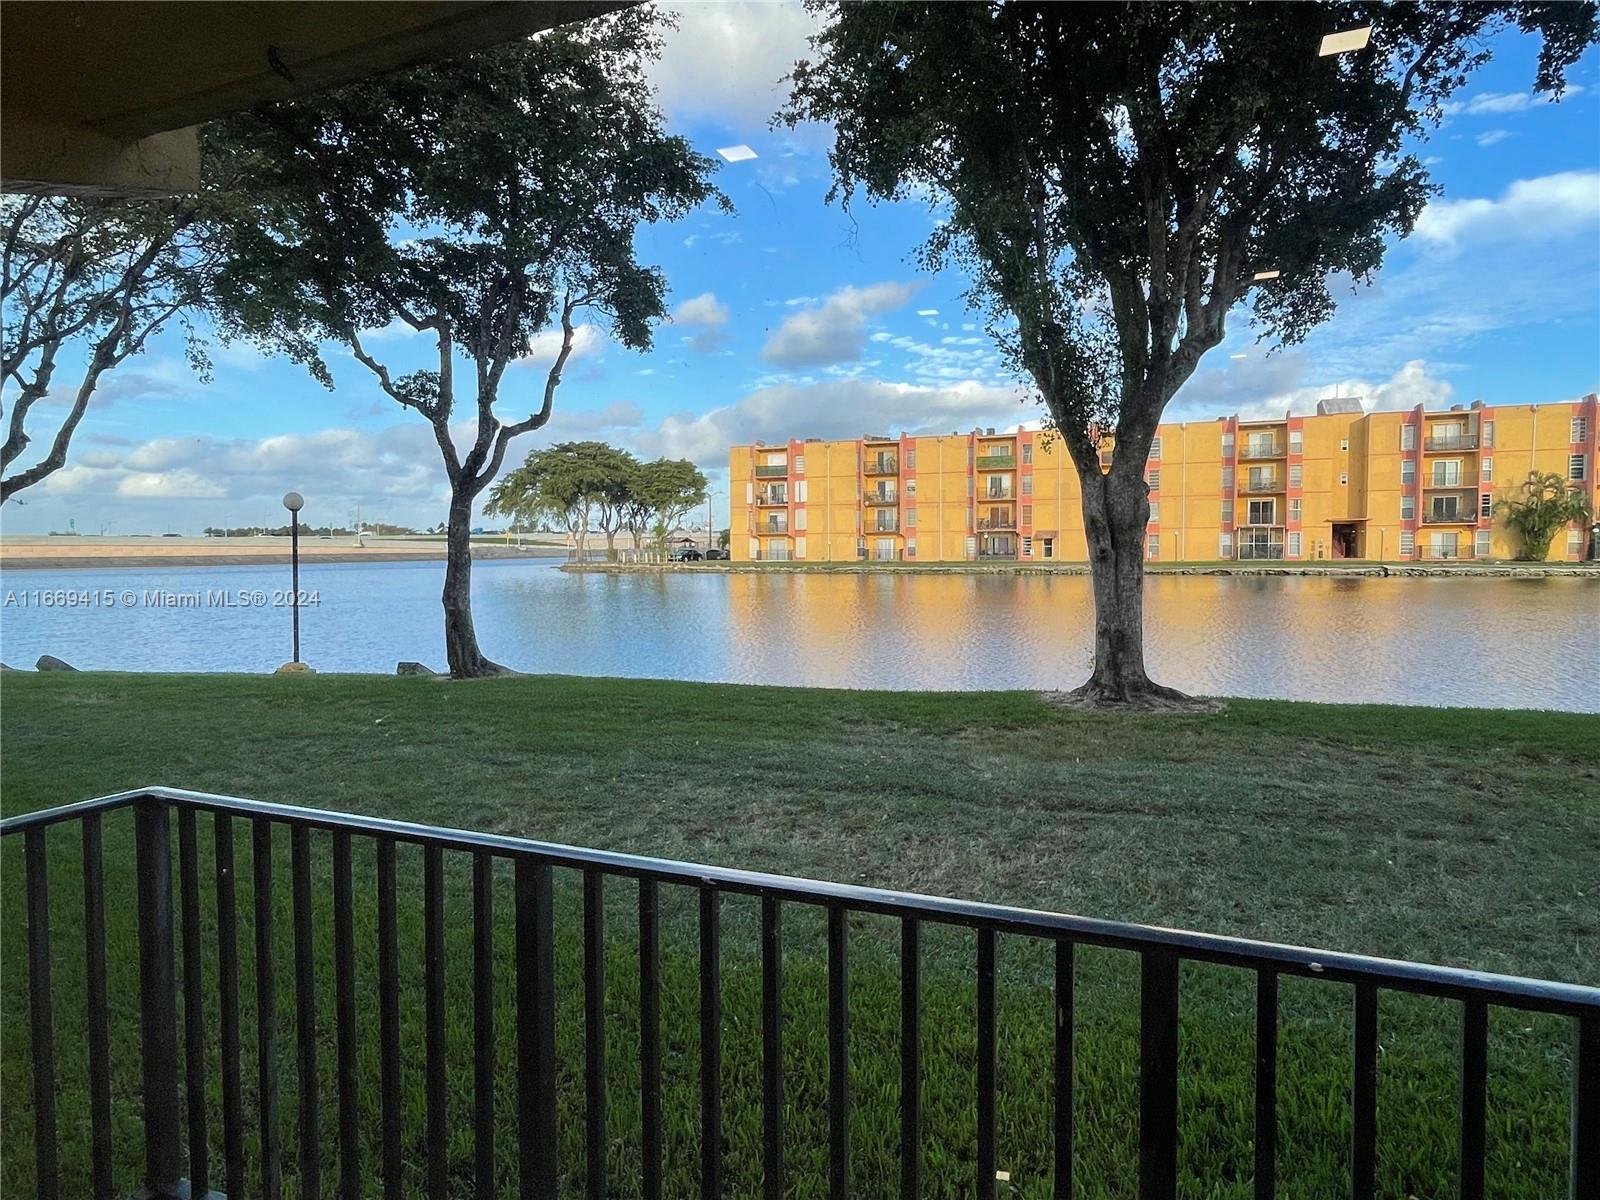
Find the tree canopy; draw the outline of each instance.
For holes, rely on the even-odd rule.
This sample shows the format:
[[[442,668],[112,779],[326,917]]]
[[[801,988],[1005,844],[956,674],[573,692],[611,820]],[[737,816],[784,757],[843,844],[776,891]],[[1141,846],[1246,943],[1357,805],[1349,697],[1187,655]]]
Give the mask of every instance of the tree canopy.
[[[1589,499],[1581,489],[1575,489],[1557,473],[1532,471],[1523,482],[1514,497],[1497,503],[1497,510],[1504,514],[1506,524],[1522,539],[1522,548],[1517,557],[1523,561],[1542,561],[1546,559],[1556,534],[1571,522],[1587,522],[1592,514]]]

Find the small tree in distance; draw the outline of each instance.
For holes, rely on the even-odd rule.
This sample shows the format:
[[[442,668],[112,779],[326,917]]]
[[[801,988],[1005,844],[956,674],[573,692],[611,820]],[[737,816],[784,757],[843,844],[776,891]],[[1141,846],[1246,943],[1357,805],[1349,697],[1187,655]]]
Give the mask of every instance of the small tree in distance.
[[[688,460],[663,459],[638,465],[631,483],[628,527],[633,535],[636,555],[642,553],[642,541],[646,532],[655,532],[663,541],[688,513],[707,500],[707,482],[703,473]]]
[[[345,347],[391,400],[428,421],[448,478],[447,553],[442,601],[449,672],[463,678],[504,672],[479,649],[470,604],[470,529],[475,500],[499,473],[512,440],[547,423],[583,318],[597,319],[625,347],[644,350],[665,310],[663,276],[635,259],[635,233],[641,223],[673,219],[719,194],[709,180],[715,163],[663,129],[647,70],[660,47],[658,17],[640,6],[487,51],[301,99],[261,106],[211,129],[206,160],[239,168],[241,211],[225,227],[231,253],[217,293],[223,331],[287,352],[331,387],[322,341]],[[426,334],[437,356],[433,366],[400,374],[367,332],[395,325]],[[550,362],[539,384],[504,395],[508,367],[531,354],[540,334]],[[506,420],[495,409],[505,400],[520,414]],[[457,408],[458,392],[467,393],[468,413]]]
[[[922,260],[929,269],[956,262],[972,281],[968,297],[1019,375],[1031,380],[1078,473],[1095,600],[1094,670],[1076,695],[1089,705],[1184,705],[1187,698],[1150,680],[1144,664],[1143,563],[1149,509],[1145,467],[1161,415],[1207,353],[1223,342],[1230,313],[1246,301],[1263,335],[1294,344],[1335,310],[1330,277],[1372,278],[1392,238],[1406,236],[1434,188],[1403,139],[1423,135],[1442,118],[1444,103],[1489,56],[1488,38],[1511,25],[1542,37],[1534,90],[1560,95],[1567,70],[1595,38],[1594,3],[1282,4],[1033,4],[807,0],[828,22],[813,40],[817,58],[796,65],[792,101],[779,120],[830,123],[837,195],[884,199],[927,195],[940,211]],[[1319,58],[1323,34],[1370,24],[1371,45],[1359,52]],[[1105,434],[1115,439],[1108,471],[1099,462]]]
[[[1497,503],[1496,510],[1504,514],[1506,523],[1522,539],[1522,550],[1516,557],[1518,561],[1540,562],[1548,558],[1551,545],[1557,533],[1571,522],[1587,522],[1591,514],[1590,502],[1582,491],[1573,489],[1559,474],[1533,471],[1519,487],[1520,496]]]

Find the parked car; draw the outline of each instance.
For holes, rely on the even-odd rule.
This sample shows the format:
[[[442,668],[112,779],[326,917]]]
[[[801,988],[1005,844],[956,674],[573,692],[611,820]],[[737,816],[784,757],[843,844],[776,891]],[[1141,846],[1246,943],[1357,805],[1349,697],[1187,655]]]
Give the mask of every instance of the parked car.
[[[704,556],[706,560],[728,560],[730,556],[727,550],[717,548],[713,548],[706,551]]]
[[[685,547],[672,550],[668,557],[670,562],[689,562],[700,561],[705,557],[700,550],[690,547]]]

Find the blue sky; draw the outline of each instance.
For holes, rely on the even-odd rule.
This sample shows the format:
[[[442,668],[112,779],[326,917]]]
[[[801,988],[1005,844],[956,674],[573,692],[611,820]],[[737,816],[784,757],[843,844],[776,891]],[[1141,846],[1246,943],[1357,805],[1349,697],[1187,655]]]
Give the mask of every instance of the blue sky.
[[[733,217],[708,210],[640,232],[639,255],[667,273],[675,315],[647,354],[628,353],[590,328],[565,376],[549,426],[514,443],[511,460],[552,441],[599,437],[639,452],[694,458],[712,478],[717,522],[726,521],[726,446],[737,441],[1010,425],[1039,415],[962,305],[960,275],[924,276],[911,259],[933,220],[924,204],[828,206],[827,130],[771,131],[767,120],[785,96],[779,79],[804,48],[813,18],[792,4],[704,4],[685,7],[655,75],[670,125],[705,151],[745,142],[759,157],[722,167],[718,181],[738,207]],[[1600,387],[1600,53],[1583,58],[1560,105],[1530,98],[1535,43],[1509,36],[1422,152],[1442,192],[1369,288],[1344,289],[1339,313],[1302,345],[1277,354],[1256,341],[1242,313],[1168,411],[1171,420],[1310,408],[1321,395],[1363,395],[1371,408],[1454,402],[1524,403],[1564,401]],[[214,346],[214,382],[204,386],[193,378],[172,335],[109,377],[75,441],[68,468],[5,508],[5,529],[146,532],[280,521],[279,496],[293,486],[307,495],[309,520],[346,522],[358,502],[365,517],[429,526],[444,518],[444,473],[424,421],[392,404],[348,354],[331,354],[337,389],[328,393],[297,367],[241,347]],[[511,418],[535,405],[548,353],[509,371],[500,411]],[[367,347],[399,371],[420,365],[431,349],[421,337],[379,330]]]

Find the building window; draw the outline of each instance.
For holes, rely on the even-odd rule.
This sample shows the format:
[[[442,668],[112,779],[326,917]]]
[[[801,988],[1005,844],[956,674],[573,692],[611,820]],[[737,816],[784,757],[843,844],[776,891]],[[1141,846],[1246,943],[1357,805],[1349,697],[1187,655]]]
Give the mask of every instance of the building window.
[[[1494,447],[1494,440],[1495,422],[1491,420],[1483,421],[1482,428],[1482,445],[1486,448]]]
[[[1033,460],[1033,448],[1031,443],[1025,443],[1022,447],[1022,464],[1031,464]]]
[[[1054,559],[1054,548],[1055,539],[1052,537],[1044,537],[1042,540],[1043,559]]]
[[[1218,552],[1220,558],[1225,560],[1233,558],[1233,538],[1231,533],[1224,532],[1219,535]]]
[[[1436,559],[1456,559],[1459,554],[1459,548],[1458,535],[1452,532],[1434,531],[1431,536],[1429,548],[1429,557]]]
[[[906,544],[906,557],[915,559],[917,550],[917,543],[915,538],[908,538]]]
[[[1022,485],[1021,489],[1023,495],[1033,495],[1033,479],[1032,475],[1025,475],[1022,480]]]
[[[794,554],[795,558],[800,559],[806,558],[806,537],[796,537],[794,540]]]
[[[1566,552],[1569,558],[1576,558],[1581,554],[1582,546],[1582,532],[1578,530],[1571,530],[1567,532],[1566,547]]]
[[[1488,482],[1492,481],[1493,466],[1493,459],[1486,457],[1481,460],[1480,478],[1480,482]]]
[[[807,526],[807,508],[800,507],[795,509],[794,514],[794,527],[796,531],[804,531]]]
[[[1339,482],[1340,486],[1348,486],[1349,478],[1348,473],[1341,473],[1339,477]]]
[[[974,488],[974,479],[970,474],[967,478],[967,492],[969,497],[973,496]]]
[[[905,512],[905,521],[907,528],[915,528],[917,524],[917,511],[915,507],[908,507]]]
[[[1249,500],[1248,505],[1248,525],[1275,525],[1275,500],[1269,499],[1263,500]]]
[[[1159,501],[1151,501],[1149,505],[1149,523],[1159,523]]]
[[[1493,511],[1493,497],[1491,492],[1483,492],[1480,498],[1480,515],[1485,518],[1492,517]]]
[[[1349,438],[1346,438],[1341,439],[1339,447],[1342,452],[1348,452],[1349,448]]]
[[[1297,523],[1301,520],[1302,514],[1302,500],[1298,498],[1289,499],[1289,518],[1291,522]]]
[[[1022,556],[1031,558],[1033,555],[1033,540],[1031,536],[1026,536],[1022,538]]]
[[[1402,558],[1411,558],[1415,552],[1414,535],[1411,531],[1402,531],[1399,535],[1399,553]]]
[[[1475,532],[1474,547],[1474,558],[1487,558],[1491,552],[1491,530],[1479,530]]]
[[[1289,454],[1299,454],[1303,453],[1303,432],[1299,430],[1291,430],[1289,434]]]
[[[1407,495],[1400,498],[1400,519],[1405,520],[1410,520],[1414,519],[1415,513],[1415,497]]]
[[[1572,454],[1569,459],[1569,470],[1568,474],[1569,480],[1582,481],[1586,478],[1586,456],[1582,454]]]
[[[905,465],[907,470],[915,470],[916,466],[916,453],[915,449],[908,449],[905,454]]]
[[[1401,483],[1405,485],[1413,483],[1415,478],[1415,461],[1407,459],[1402,461],[1401,468]]]
[[[905,490],[908,496],[916,496],[916,485],[917,481],[914,479],[907,479],[905,482]]]
[[[1031,527],[1033,523],[1033,505],[1022,505],[1022,515],[1021,519],[1023,527]]]
[[[1159,490],[1160,484],[1160,473],[1159,469],[1153,469],[1148,472],[1147,479],[1150,490]]]
[[[1221,486],[1224,491],[1229,492],[1233,491],[1235,483],[1234,476],[1234,469],[1231,467],[1227,467],[1222,470],[1221,477]]]
[[[1234,503],[1231,501],[1223,501],[1220,508],[1220,519],[1222,523],[1229,523],[1233,521],[1234,517]]]
[[[1585,416],[1576,416],[1571,419],[1569,442],[1576,444],[1584,443],[1587,439],[1587,422]]]
[[[1461,482],[1461,462],[1457,460],[1443,460],[1432,463],[1432,486],[1437,487],[1450,487],[1459,486]]]
[[[1234,434],[1230,432],[1223,433],[1221,441],[1221,457],[1225,459],[1232,458],[1234,454],[1235,444]]]
[[[1401,426],[1401,435],[1400,448],[1404,451],[1414,450],[1416,446],[1416,427],[1410,423]]]
[[[1149,457],[1152,460],[1160,460],[1161,456],[1161,438],[1157,436],[1152,439]],[[1574,438],[1575,441],[1582,440],[1581,438]]]
[[[1290,465],[1288,472],[1288,486],[1291,488],[1301,488],[1303,479],[1303,470],[1300,464]]]
[[[794,461],[794,474],[805,474],[805,454],[796,454]]]
[[[1287,555],[1290,557],[1300,557],[1302,550],[1302,534],[1298,531],[1294,531],[1287,534]]]
[[[1160,539],[1159,535],[1150,535],[1147,540],[1147,554],[1150,559],[1155,559],[1159,557],[1159,549]]]

